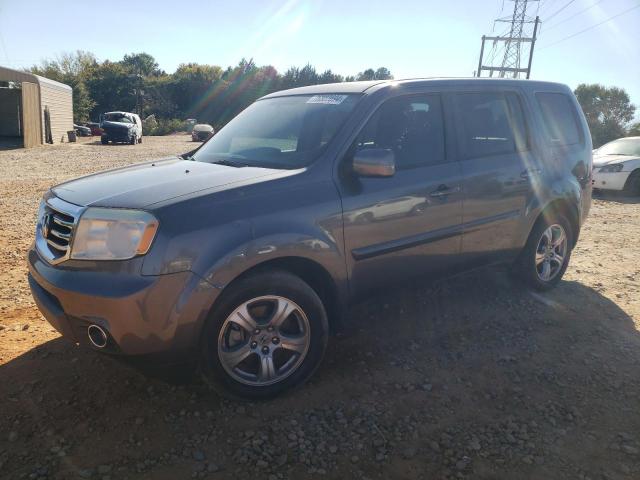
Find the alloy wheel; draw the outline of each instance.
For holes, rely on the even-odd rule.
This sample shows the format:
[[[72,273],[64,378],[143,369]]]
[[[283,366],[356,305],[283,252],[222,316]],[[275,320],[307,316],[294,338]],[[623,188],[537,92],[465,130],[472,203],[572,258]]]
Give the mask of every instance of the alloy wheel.
[[[548,282],[554,279],[561,271],[566,258],[568,247],[567,236],[563,227],[558,224],[553,224],[546,229],[539,240],[536,250],[535,261],[538,278],[544,282]]]
[[[226,372],[235,380],[246,385],[255,386],[267,386],[281,381],[296,371],[304,360],[308,351],[310,342],[310,326],[308,318],[300,306],[291,300],[280,296],[271,295],[254,298],[243,303],[226,318],[219,333],[217,351],[221,363]]]

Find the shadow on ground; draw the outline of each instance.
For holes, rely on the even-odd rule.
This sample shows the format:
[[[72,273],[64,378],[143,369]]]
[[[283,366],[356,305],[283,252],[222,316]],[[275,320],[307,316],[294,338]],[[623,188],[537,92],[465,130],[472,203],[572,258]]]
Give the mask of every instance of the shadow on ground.
[[[638,478],[640,474],[639,440],[640,424],[638,369],[640,362],[640,341],[633,320],[613,302],[577,282],[563,282],[553,293],[533,294],[512,283],[502,271],[486,270],[432,285],[415,284],[353,308],[351,332],[333,338],[325,361],[310,384],[273,402],[253,403],[224,400],[201,385],[173,386],[148,378],[110,359],[72,347],[58,339],[40,346],[0,367],[0,477],[7,478],[229,478],[382,478],[386,479],[477,478]]]
[[[594,194],[594,198],[601,201],[606,202],[611,202],[625,204],[636,204],[640,203],[640,196],[636,195],[637,196],[629,195],[625,192],[611,191],[595,191]]]

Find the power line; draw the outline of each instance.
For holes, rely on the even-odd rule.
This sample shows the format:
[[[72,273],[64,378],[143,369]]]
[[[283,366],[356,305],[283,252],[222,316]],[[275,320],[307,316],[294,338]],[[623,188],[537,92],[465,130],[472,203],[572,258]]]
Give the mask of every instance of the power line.
[[[556,23],[546,27],[545,30],[549,31],[548,30],[553,28],[564,23],[589,10],[594,7],[600,3],[605,0],[599,0],[597,1],[591,5],[577,12],[573,15],[566,18]]]
[[[640,4],[639,4],[604,20],[598,23],[580,31],[559,40],[550,44],[540,47],[540,49],[548,48],[557,44],[563,42],[597,27],[612,20],[621,16],[635,9],[640,8]]]
[[[569,0],[567,3],[554,13],[550,15],[550,16],[546,18],[546,21],[548,21],[554,17],[565,9],[577,0]]]

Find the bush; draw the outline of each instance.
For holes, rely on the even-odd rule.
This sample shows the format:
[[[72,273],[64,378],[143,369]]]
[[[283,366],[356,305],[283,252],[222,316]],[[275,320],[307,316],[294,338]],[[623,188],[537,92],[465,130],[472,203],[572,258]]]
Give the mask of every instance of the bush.
[[[149,121],[145,121],[143,125],[143,134],[149,136],[159,136],[168,135],[173,133],[186,131],[186,122],[178,119],[156,119],[153,117]]]

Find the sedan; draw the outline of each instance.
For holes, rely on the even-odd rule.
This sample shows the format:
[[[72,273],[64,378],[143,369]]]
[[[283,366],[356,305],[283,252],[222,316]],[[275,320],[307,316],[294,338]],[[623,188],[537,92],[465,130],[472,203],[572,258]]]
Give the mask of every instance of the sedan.
[[[73,126],[78,136],[92,136],[92,132],[91,129],[85,126],[74,124]]]
[[[594,151],[593,164],[593,186],[597,189],[623,191],[628,194],[640,195],[640,137],[628,137],[615,140],[606,144]]]

